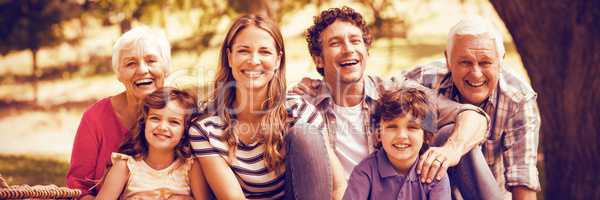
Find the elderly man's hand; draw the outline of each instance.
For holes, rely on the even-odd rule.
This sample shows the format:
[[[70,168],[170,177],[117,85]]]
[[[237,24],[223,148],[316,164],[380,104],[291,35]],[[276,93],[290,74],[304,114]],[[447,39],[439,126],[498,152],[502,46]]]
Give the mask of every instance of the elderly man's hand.
[[[302,81],[292,88],[291,92],[296,93],[294,94],[302,95],[306,94],[314,97],[317,96],[318,89],[321,87],[321,81],[317,79],[313,79],[305,77],[301,80]]]
[[[430,147],[421,157],[417,167],[417,172],[420,176],[421,182],[431,183],[434,178],[439,181],[442,177],[446,175],[447,168],[456,165],[460,161],[461,155],[457,149],[450,146],[445,145],[441,147]]]

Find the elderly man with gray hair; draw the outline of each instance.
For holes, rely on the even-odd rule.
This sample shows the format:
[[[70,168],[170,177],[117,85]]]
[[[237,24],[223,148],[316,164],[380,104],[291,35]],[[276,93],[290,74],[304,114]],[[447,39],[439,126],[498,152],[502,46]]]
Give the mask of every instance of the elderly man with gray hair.
[[[112,53],[112,66],[117,78],[124,86],[125,90],[116,95],[104,98],[93,104],[84,112],[76,134],[72,150],[70,166],[67,175],[67,187],[79,189],[82,191],[81,199],[93,199],[95,194],[91,189],[98,185],[110,160],[110,156],[128,136],[128,132],[137,122],[140,112],[143,98],[157,89],[163,87],[164,80],[169,71],[171,59],[171,47],[163,31],[146,27],[137,27],[123,34],[115,43]]]
[[[503,193],[505,199],[536,199],[536,191],[541,190],[536,166],[540,124],[540,117],[536,99],[537,95],[530,86],[507,71],[503,65],[503,60],[505,53],[502,36],[498,30],[490,21],[478,17],[474,17],[461,21],[452,28],[448,35],[448,43],[445,53],[445,62],[436,62],[418,67],[404,75],[409,79],[415,80],[425,86],[435,90],[439,94],[458,102],[471,104],[482,108],[492,118],[491,127],[487,140],[483,143],[482,150],[485,160]]]

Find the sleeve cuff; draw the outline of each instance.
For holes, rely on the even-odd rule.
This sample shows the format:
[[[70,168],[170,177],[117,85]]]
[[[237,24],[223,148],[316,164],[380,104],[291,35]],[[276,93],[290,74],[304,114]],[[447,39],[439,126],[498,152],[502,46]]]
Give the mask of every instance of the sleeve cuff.
[[[505,172],[506,178],[506,183],[505,185],[507,189],[518,186],[523,186],[540,193],[541,189],[537,168],[534,166],[530,167],[512,167],[508,168]]]

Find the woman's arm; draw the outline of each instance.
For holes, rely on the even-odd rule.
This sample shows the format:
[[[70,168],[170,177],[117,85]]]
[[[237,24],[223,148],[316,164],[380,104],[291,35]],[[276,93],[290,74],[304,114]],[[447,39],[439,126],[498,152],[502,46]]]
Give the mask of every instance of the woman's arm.
[[[194,159],[194,161],[190,170],[190,175],[189,177],[190,181],[190,185],[193,196],[195,200],[200,200],[209,199],[209,192],[210,192],[205,178],[200,167],[200,165],[197,159]]]
[[[66,178],[66,183],[67,187],[81,190],[81,200],[89,197],[94,198],[90,192],[90,188],[97,184],[97,183],[89,178],[93,176],[94,178],[99,149],[99,145],[97,141],[97,131],[90,125],[89,118],[86,114],[84,114],[77,130],[73,145],[69,167]]]
[[[197,157],[198,160],[203,173],[211,189],[214,193],[217,199],[230,200],[234,200],[245,199],[245,196],[239,183],[234,173],[230,167],[221,156],[205,156],[203,157]]]
[[[110,169],[106,175],[102,184],[102,187],[96,199],[103,200],[105,199],[110,200],[118,199],[126,184],[129,178],[129,171],[127,165],[127,160],[117,160],[114,164]]]
[[[207,118],[199,122],[194,122],[195,125],[191,126],[189,130],[190,138],[190,142],[204,178],[217,199],[245,199],[245,196],[240,185],[234,173],[229,165],[225,160],[212,145],[209,141],[211,130],[207,130],[203,125],[207,121],[216,121],[219,119],[215,118]]]

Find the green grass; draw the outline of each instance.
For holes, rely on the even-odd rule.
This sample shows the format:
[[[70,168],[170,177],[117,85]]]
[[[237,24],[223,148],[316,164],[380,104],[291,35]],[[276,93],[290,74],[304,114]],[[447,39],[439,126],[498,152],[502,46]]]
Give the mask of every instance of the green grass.
[[[22,184],[35,185],[45,185],[54,184],[60,186],[65,186],[65,180],[68,164],[66,161],[62,161],[56,158],[25,155],[14,155],[0,154],[0,173],[9,185],[18,185]]]

